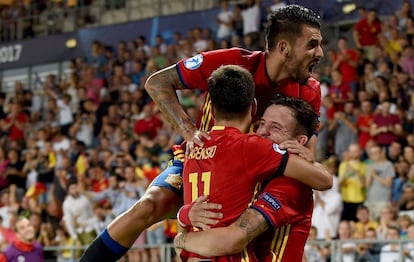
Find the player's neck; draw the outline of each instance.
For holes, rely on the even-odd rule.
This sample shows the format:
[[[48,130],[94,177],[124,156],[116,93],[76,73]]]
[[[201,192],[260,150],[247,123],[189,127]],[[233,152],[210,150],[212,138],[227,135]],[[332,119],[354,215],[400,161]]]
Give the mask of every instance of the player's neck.
[[[270,52],[267,54],[266,65],[266,72],[270,80],[275,83],[287,78],[290,76],[289,73],[283,71],[283,68],[285,64],[285,58],[281,57],[274,53]]]
[[[248,129],[249,131],[250,122],[245,119],[243,120],[222,120],[216,119],[215,124],[215,125],[219,126],[223,126],[236,128],[242,132],[243,133],[247,133]]]

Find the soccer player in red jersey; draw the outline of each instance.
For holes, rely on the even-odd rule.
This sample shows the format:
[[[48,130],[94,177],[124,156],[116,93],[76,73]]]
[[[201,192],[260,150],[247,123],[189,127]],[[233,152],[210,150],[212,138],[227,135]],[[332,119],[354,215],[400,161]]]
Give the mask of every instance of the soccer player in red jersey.
[[[266,50],[262,52],[252,52],[239,48],[235,48],[205,52],[188,59],[184,59],[173,66],[161,70],[153,74],[148,80],[145,85],[146,90],[166,117],[190,145],[194,142],[200,146],[204,143],[200,140],[209,136],[205,133],[212,125],[211,105],[207,95],[198,129],[180,105],[176,95],[176,90],[186,88],[207,90],[207,80],[211,73],[220,66],[226,64],[235,64],[243,66],[252,73],[255,84],[255,95],[258,100],[258,115],[262,114],[265,107],[272,96],[278,92],[289,96],[302,98],[311,104],[318,114],[321,103],[321,97],[319,83],[311,77],[311,71],[323,56],[319,16],[309,9],[295,5],[290,5],[276,11],[268,20],[266,28]],[[88,248],[80,261],[110,261],[118,259],[131,247],[141,232],[156,222],[163,220],[176,212],[182,203],[182,195],[178,194],[180,188],[177,173],[172,173],[167,169],[132,208],[114,220],[107,228]],[[308,144],[310,148],[314,148],[316,144],[316,137],[314,136]],[[323,190],[329,188],[329,184],[314,189]],[[180,163],[174,163],[174,172],[179,168]]]
[[[236,259],[245,249],[249,250],[254,249],[256,256],[251,261],[292,261],[302,261],[303,251],[310,230],[313,207],[313,194],[311,189],[304,184],[287,176],[282,176],[273,179],[266,185],[256,201],[231,225],[195,233],[189,233],[179,234],[175,240],[176,247],[209,257],[214,257],[213,261],[244,261],[242,260],[229,260],[229,256]],[[266,110],[258,126],[257,134],[267,138],[278,144],[286,140],[296,139],[300,144],[306,144],[314,132],[317,125],[317,117],[311,106],[302,100],[288,97],[277,97],[271,101],[271,105]],[[234,199],[232,194],[227,194],[227,205],[234,205]],[[191,221],[201,221],[205,217],[196,217],[190,212]],[[222,219],[219,223],[211,222],[215,227],[223,225]],[[209,201],[216,202],[210,196]],[[196,202],[202,206],[200,199]],[[188,217],[180,220],[188,221]],[[232,185],[231,190],[236,189]],[[210,225],[204,225],[203,229]],[[232,256],[228,254],[237,254]]]
[[[208,81],[209,91],[212,106],[215,116],[215,124],[210,132],[211,139],[205,142],[203,146],[197,146],[189,155],[185,162],[183,173],[184,203],[189,204],[202,195],[209,195],[209,201],[223,205],[223,218],[214,227],[226,226],[235,221],[236,219],[255,198],[258,184],[281,174],[309,183],[313,177],[329,175],[327,171],[308,162],[296,155],[292,154],[288,157],[288,151],[280,149],[278,145],[255,134],[245,134],[248,130],[255,110],[254,97],[254,86],[251,74],[245,69],[239,66],[228,65],[221,67],[214,71]],[[253,252],[244,252],[228,258],[227,261],[234,261],[243,260]],[[193,256],[183,251],[182,257],[184,261]],[[317,124],[315,112],[311,109],[315,119],[314,123]],[[268,200],[270,195],[263,198]],[[306,190],[311,193],[311,189]]]

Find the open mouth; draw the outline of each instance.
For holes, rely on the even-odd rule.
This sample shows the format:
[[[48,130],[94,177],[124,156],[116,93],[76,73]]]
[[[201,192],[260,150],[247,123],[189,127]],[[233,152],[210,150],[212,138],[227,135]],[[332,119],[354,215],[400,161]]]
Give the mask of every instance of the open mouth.
[[[308,71],[311,76],[313,73],[314,68],[319,62],[319,60],[315,61],[313,61],[308,67]]]

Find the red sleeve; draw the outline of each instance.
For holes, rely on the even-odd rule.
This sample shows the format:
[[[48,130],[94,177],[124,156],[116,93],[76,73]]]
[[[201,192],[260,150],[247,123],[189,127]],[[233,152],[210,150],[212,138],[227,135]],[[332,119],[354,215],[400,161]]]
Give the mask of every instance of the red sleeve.
[[[266,186],[261,193],[256,201],[251,207],[255,209],[264,216],[271,227],[279,227],[287,223],[293,223],[296,218],[310,213],[313,208],[313,203],[312,190],[303,184],[294,179],[286,177],[272,179]],[[296,200],[300,199],[300,203]]]
[[[232,64],[238,64],[242,65],[241,59],[242,57],[240,49],[236,48],[230,49],[220,49],[206,52],[202,52],[190,58],[186,58],[181,60],[176,64],[176,68],[179,75],[181,81],[186,88],[191,89],[208,90],[207,80],[210,76],[213,71],[223,65]]]
[[[0,253],[0,262],[7,262],[7,260],[6,256],[2,253]]]
[[[139,120],[137,120],[134,125],[133,131],[135,134],[139,134],[139,125],[138,124]]]

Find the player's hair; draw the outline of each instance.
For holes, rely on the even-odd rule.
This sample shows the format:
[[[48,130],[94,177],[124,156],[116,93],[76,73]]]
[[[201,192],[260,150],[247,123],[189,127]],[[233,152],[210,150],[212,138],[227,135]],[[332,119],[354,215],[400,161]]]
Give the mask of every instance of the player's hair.
[[[270,102],[270,105],[280,105],[285,106],[290,108],[296,120],[297,124],[293,132],[295,133],[292,135],[296,136],[305,134],[309,139],[315,134],[315,131],[318,125],[318,117],[313,108],[310,104],[299,98],[297,98],[276,94]]]
[[[226,65],[220,67],[214,71],[208,80],[208,84],[211,101],[214,109],[216,117],[220,117],[224,119],[231,119],[243,117],[249,111],[254,99],[254,81],[252,76],[249,71],[240,66],[234,65]]]
[[[266,43],[267,51],[271,51],[275,48],[277,43],[280,39],[285,38],[292,43],[294,43],[297,37],[301,36],[302,32],[303,25],[307,25],[316,28],[320,29],[321,27],[320,16],[313,11],[305,7],[297,5],[286,5],[288,6],[278,9],[272,13],[267,22],[265,29],[265,39]]]

